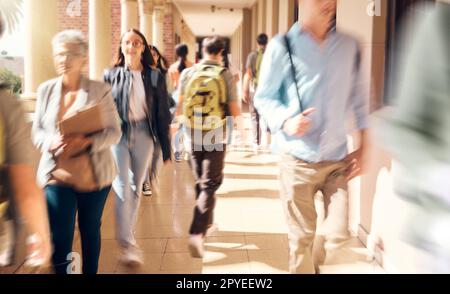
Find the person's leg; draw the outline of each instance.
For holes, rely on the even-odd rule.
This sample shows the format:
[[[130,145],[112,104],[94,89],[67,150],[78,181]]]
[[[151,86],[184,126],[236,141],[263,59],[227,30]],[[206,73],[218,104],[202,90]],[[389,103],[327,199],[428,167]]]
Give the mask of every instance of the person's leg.
[[[130,184],[130,177],[129,173],[130,165],[130,153],[127,140],[124,136],[120,142],[112,147],[112,152],[118,167],[118,174],[113,182],[113,188],[115,195],[116,228],[117,230],[116,237],[121,247],[127,247],[133,240],[130,228],[131,225],[130,212],[133,200],[133,195]]]
[[[249,108],[251,116],[252,126],[253,141],[252,143],[257,146],[260,145],[261,141],[261,135],[260,122],[260,118],[259,114],[257,110],[254,106],[253,101],[250,103],[249,104]]]
[[[88,193],[77,193],[78,205],[78,224],[80,232],[82,249],[83,270],[83,274],[96,274],[98,270],[98,263],[100,255],[101,245],[101,221],[103,212],[107,197],[111,188],[110,186],[109,186],[101,190]]]
[[[348,193],[346,175],[346,164],[341,163],[325,168],[330,170],[326,172],[325,181],[322,189],[324,202],[324,221],[319,227],[318,231],[320,232],[314,245],[316,265],[323,264],[325,260],[327,253],[340,245],[344,241],[348,240],[350,235],[348,229]]]
[[[174,155],[176,161],[178,162],[182,160],[183,156],[184,148],[185,150],[184,143],[184,134],[182,125],[180,125],[180,126],[176,133],[173,139],[173,143]]]
[[[223,180],[223,175],[224,161],[226,152],[224,146],[224,151],[203,152],[202,156],[202,160],[198,160],[195,162],[197,166],[201,166],[201,172],[197,178],[196,176],[197,192],[197,200],[195,209],[193,222],[190,229],[190,234],[206,234],[208,226],[212,224],[213,216],[213,212],[215,205],[215,193],[219,188]]]
[[[157,194],[158,194],[159,190],[159,172],[161,168],[163,162],[162,159],[162,155],[161,146],[159,145],[155,145],[153,155],[151,160],[151,164],[150,181],[152,190]]]
[[[129,211],[128,217],[131,219],[130,226],[127,230],[131,235],[131,245],[136,245],[134,234],[135,227],[136,225],[142,190],[142,186],[145,179],[148,166],[151,166],[151,161],[154,151],[154,144],[152,139],[145,128],[138,128],[133,131],[134,133],[132,142],[130,145],[130,153],[131,157],[130,166],[130,184],[131,190]]]
[[[294,158],[288,155],[283,155],[280,164],[280,181],[281,187],[280,192],[280,196],[285,214],[289,232],[288,233],[290,253],[289,256],[289,269],[291,273],[299,273],[314,274],[315,270],[312,255],[312,249],[316,228],[317,213],[315,209],[314,196],[318,190],[319,184],[316,171],[315,166]]]
[[[201,191],[200,187],[200,183],[202,174],[202,164],[204,153],[204,151],[192,151],[192,153],[190,159],[190,166],[192,170],[195,182],[196,200],[197,200],[199,196]],[[195,216],[195,211],[194,214]]]
[[[52,258],[53,267],[56,274],[66,274],[70,273],[71,266],[70,268],[71,259],[68,259],[69,255],[72,251],[72,246],[75,226],[77,203],[75,191],[71,188],[53,185],[48,185],[45,189],[48,210],[49,220],[54,252]]]

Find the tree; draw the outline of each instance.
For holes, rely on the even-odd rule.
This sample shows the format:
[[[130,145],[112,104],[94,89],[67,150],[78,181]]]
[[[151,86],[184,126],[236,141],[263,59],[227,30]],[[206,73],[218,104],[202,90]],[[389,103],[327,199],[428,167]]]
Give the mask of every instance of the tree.
[[[16,75],[12,72],[7,69],[3,68],[4,69],[0,69],[0,85],[3,85],[10,89],[12,94],[16,96],[20,95],[22,91],[22,82],[20,77]]]
[[[0,0],[0,17],[3,21],[3,25],[0,21],[0,34],[7,29],[10,34],[15,30],[16,30],[19,24],[20,20],[22,16],[22,8],[23,0]]]

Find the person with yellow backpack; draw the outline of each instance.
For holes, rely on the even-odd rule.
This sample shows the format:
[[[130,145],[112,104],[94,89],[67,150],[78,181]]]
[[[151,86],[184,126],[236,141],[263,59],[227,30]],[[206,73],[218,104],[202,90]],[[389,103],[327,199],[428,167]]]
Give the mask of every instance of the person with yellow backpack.
[[[237,98],[236,84],[230,71],[222,66],[222,53],[225,48],[225,42],[219,37],[210,37],[203,40],[203,51],[204,59],[198,64],[183,71],[180,77],[179,90],[179,103],[177,114],[185,127],[186,135],[191,143],[190,160],[190,165],[193,171],[195,179],[196,199],[193,221],[190,228],[189,249],[192,257],[203,258],[203,244],[206,233],[213,223],[213,211],[215,204],[215,193],[222,183],[226,144],[226,138],[227,114],[236,117],[240,115],[240,110]]]
[[[252,121],[253,145],[254,154],[258,153],[258,149],[261,144],[262,131],[261,124],[261,119],[259,114],[256,108],[254,107],[253,98],[257,88],[259,79],[260,69],[263,58],[268,42],[268,36],[263,33],[258,35],[257,40],[258,50],[251,52],[248,56],[246,66],[246,72],[244,77],[243,86],[243,102],[248,103]]]

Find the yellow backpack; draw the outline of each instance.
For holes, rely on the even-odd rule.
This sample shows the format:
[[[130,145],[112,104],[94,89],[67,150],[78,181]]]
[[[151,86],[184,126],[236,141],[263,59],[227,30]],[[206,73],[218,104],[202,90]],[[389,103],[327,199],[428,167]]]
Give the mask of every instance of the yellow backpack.
[[[223,126],[225,122],[226,102],[227,95],[226,90],[226,84],[222,74],[225,68],[217,65],[212,65],[200,64],[195,66],[193,75],[187,84],[185,92],[185,99],[183,107],[183,113],[187,121],[187,126],[190,128],[205,131],[212,130]]]

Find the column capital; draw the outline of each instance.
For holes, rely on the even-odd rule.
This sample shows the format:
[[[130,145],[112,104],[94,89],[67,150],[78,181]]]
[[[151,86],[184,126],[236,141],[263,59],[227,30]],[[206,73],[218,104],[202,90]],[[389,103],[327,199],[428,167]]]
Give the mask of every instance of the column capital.
[[[136,2],[139,0],[121,0],[121,4],[126,4],[128,2]]]
[[[140,15],[148,14],[152,14],[153,12],[154,4],[154,0],[138,0],[139,9]]]
[[[164,0],[154,0],[154,5],[157,6],[162,6],[167,2]]]

